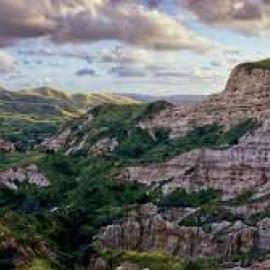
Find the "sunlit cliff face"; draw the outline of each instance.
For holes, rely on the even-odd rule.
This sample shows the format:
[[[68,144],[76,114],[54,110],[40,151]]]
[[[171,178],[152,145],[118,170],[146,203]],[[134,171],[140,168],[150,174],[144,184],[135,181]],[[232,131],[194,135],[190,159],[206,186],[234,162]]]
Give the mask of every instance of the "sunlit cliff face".
[[[235,63],[267,57],[269,48],[269,1],[257,0],[219,0],[215,1],[205,0],[130,0],[126,1],[120,0],[18,0],[14,1],[0,0],[0,76],[1,84],[9,88],[16,89],[46,85],[56,86],[70,90],[119,91],[159,94],[207,94],[211,92],[221,90],[228,72]],[[256,49],[252,44],[256,43]]]

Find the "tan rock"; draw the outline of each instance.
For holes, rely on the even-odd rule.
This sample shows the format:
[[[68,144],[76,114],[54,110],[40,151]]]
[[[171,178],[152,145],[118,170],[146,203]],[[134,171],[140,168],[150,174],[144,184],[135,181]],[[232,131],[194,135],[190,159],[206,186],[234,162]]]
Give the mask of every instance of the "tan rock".
[[[49,181],[45,175],[41,173],[36,165],[32,164],[32,165],[25,167],[20,167],[10,168],[4,171],[0,172],[0,184],[9,188],[13,189],[17,189],[17,183],[28,182],[29,184],[33,184],[40,187],[45,187],[49,185]]]
[[[200,227],[190,227],[180,226],[175,223],[164,220],[158,212],[148,216],[140,216],[142,211],[138,208],[138,214],[137,218],[129,217],[118,224],[114,224],[106,227],[102,230],[98,237],[100,244],[103,248],[115,249],[132,250],[147,252],[152,251],[162,251],[168,254],[178,256],[182,258],[195,259],[201,257],[213,257],[225,259],[241,253],[247,253],[256,248],[261,251],[265,252],[270,251],[268,244],[268,234],[260,234],[262,225],[259,224],[255,227],[248,226],[240,221],[218,225],[214,223],[212,232],[207,233]],[[260,235],[260,243],[259,248],[257,245],[258,235]]]
[[[5,152],[6,153],[15,151],[15,145],[12,143],[8,141],[0,139],[0,153],[3,152]]]

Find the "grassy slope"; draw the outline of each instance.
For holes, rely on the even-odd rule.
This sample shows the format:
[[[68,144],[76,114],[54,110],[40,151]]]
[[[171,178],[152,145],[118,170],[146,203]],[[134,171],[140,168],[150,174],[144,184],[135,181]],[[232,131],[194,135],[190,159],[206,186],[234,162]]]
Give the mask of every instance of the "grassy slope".
[[[49,88],[41,88],[33,90],[26,90],[19,92],[11,92],[4,90],[0,90],[0,137],[25,146],[30,146],[41,141],[45,138],[50,136],[55,133],[61,124],[66,120],[80,115],[88,109],[104,103],[123,104],[137,104],[137,102],[129,98],[102,93],[100,94],[67,94],[64,92]]]
[[[176,155],[195,149],[206,147],[226,147],[238,143],[239,138],[256,128],[259,124],[254,120],[248,119],[236,125],[225,131],[223,126],[216,124],[198,127],[190,131],[186,136],[173,139],[169,139],[167,130],[160,128],[154,129],[151,134],[138,126],[139,121],[148,118],[171,105],[161,101],[155,103],[132,105],[117,105],[109,104],[97,107],[90,112],[94,118],[90,121],[84,121],[84,118],[79,121],[73,121],[70,125],[73,131],[71,139],[77,138],[78,143],[87,135],[87,139],[82,150],[78,154],[83,154],[85,149],[86,153],[90,146],[99,140],[104,137],[116,138],[119,143],[119,145],[111,155],[113,158],[131,163],[154,162],[162,162]]]

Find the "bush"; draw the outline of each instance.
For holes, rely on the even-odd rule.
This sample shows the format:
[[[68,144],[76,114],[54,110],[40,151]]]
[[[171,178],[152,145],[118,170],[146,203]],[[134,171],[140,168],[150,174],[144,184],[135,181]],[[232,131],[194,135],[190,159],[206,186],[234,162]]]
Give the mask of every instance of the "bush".
[[[202,190],[197,192],[193,192],[187,193],[187,191],[183,189],[178,189],[163,197],[160,202],[160,206],[167,207],[198,207],[208,203],[210,203],[217,200],[218,198],[218,192],[212,189]]]

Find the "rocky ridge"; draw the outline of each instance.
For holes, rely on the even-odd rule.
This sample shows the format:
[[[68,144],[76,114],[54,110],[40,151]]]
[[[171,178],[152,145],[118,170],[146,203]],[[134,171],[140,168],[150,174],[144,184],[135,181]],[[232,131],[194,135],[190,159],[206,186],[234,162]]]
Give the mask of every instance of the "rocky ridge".
[[[143,252],[161,251],[168,255],[186,259],[191,262],[201,258],[215,258],[223,269],[241,267],[251,270],[267,265],[267,255],[270,251],[270,217],[269,213],[270,199],[270,145],[269,141],[270,131],[269,111],[270,107],[270,69],[252,64],[245,64],[235,67],[225,89],[222,93],[211,96],[196,106],[177,106],[170,104],[144,106],[100,106],[84,115],[67,123],[56,136],[46,139],[40,146],[47,151],[64,153],[66,157],[82,154],[87,158],[99,157],[116,163],[115,173],[119,182],[125,184],[138,183],[147,188],[149,193],[158,191],[158,198],[154,197],[152,203],[137,205],[118,221],[112,221],[100,231],[97,237],[98,250],[112,250]],[[208,201],[186,206],[182,205],[162,205],[163,196],[167,196],[178,190],[184,190],[191,197],[197,192],[212,190],[218,193],[218,197]],[[234,136],[232,142],[216,140],[219,135],[227,131],[236,132],[232,127],[250,119],[256,121],[256,126]],[[183,151],[177,152],[172,151],[175,141],[192,135],[189,131],[200,129],[193,140],[184,139]],[[173,152],[158,159],[143,159],[145,151],[153,150],[152,146],[158,149],[155,154],[169,150]],[[100,257],[90,268],[106,270],[110,268],[106,259]],[[205,126],[213,126],[216,131],[205,137],[204,144],[196,144],[196,139],[200,140],[208,132]],[[119,269],[141,269],[136,265],[123,261]],[[157,130],[162,133],[158,142]],[[263,263],[253,263],[261,259]],[[146,148],[135,148],[142,145]],[[139,154],[134,156],[135,149]],[[189,147],[193,142],[195,147]],[[128,152],[129,156],[124,156]]]
[[[270,225],[268,211],[269,207],[270,151],[270,124],[269,119],[270,105],[270,69],[251,64],[243,64],[238,66],[233,70],[225,89],[222,93],[214,95],[194,107],[185,107],[169,106],[152,117],[145,120],[140,121],[139,126],[150,133],[158,128],[168,129],[171,139],[185,136],[191,130],[200,126],[216,124],[222,125],[225,130],[246,119],[255,119],[259,124],[257,128],[244,135],[233,145],[223,145],[215,148],[205,147],[186,152],[163,161],[143,164],[129,165],[124,168],[120,176],[125,181],[137,182],[148,186],[161,187],[164,194],[168,194],[177,189],[183,189],[189,192],[211,189],[218,190],[221,194],[220,200],[223,208],[234,214],[233,218],[224,215],[220,220],[214,217],[208,221],[207,210],[201,214],[196,214],[200,209],[179,209],[166,208],[164,215],[161,208],[151,205],[142,206],[132,212],[120,222],[105,227],[99,236],[100,247],[112,249],[147,251],[161,250],[170,255],[175,255],[193,260],[202,257],[214,257],[221,260],[225,270],[227,261],[232,263],[234,257],[243,254],[252,254],[257,257],[266,255],[270,250]],[[269,269],[269,261],[265,261],[241,268],[242,264],[233,269]],[[240,198],[245,193],[251,194],[237,206],[233,207],[227,202]],[[256,215],[257,219],[251,221]],[[236,265],[231,263],[231,268]]]
[[[215,123],[223,124],[226,126],[232,125],[250,117],[262,120],[269,117],[270,111],[269,103],[270,101],[270,69],[260,67],[251,63],[246,64],[242,64],[234,68],[231,74],[224,91],[218,94],[212,95],[196,105],[197,106],[172,106],[162,111],[150,120],[142,122],[141,124],[144,128],[149,129],[160,127],[169,129],[171,137],[176,137],[184,135],[189,130],[197,126]]]
[[[134,166],[127,168],[125,173],[130,181],[137,181],[147,184],[160,181],[169,180],[167,187],[178,187],[185,188],[189,190],[197,190],[203,188],[213,188],[221,191],[227,198],[235,196],[247,190],[252,190],[259,193],[265,193],[269,189],[270,165],[270,146],[269,142],[270,130],[269,114],[270,70],[266,69],[251,68],[249,64],[239,66],[234,69],[225,89],[221,94],[203,101],[199,106],[194,108],[192,112],[183,117],[178,117],[178,121],[161,120],[167,123],[181,123],[183,124],[193,122],[202,125],[214,123],[221,123],[225,126],[229,126],[246,118],[256,118],[261,124],[256,130],[242,137],[236,145],[232,146],[226,146],[219,149],[198,149],[175,157],[160,164],[152,164],[144,166]],[[171,136],[179,135],[184,133],[192,127],[188,125],[183,126],[171,129]],[[152,120],[152,124],[156,126],[156,122],[157,118]],[[173,107],[169,110],[175,112],[178,110]],[[146,124],[145,128],[150,128]]]

